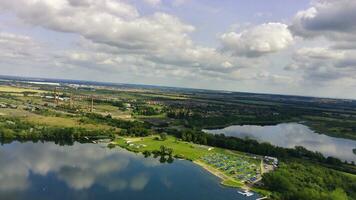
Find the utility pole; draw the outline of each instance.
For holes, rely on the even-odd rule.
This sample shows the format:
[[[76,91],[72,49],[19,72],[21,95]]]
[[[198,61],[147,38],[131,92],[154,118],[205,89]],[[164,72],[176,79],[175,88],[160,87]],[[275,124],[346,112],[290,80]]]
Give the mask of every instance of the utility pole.
[[[55,88],[54,93],[54,102],[56,105],[57,107],[59,103],[59,101],[57,92],[57,88]]]
[[[93,96],[92,94],[91,97],[91,105],[90,112],[93,112],[94,105]]]
[[[71,109],[73,106],[73,94],[71,92],[70,99],[70,103],[69,101],[70,107]]]

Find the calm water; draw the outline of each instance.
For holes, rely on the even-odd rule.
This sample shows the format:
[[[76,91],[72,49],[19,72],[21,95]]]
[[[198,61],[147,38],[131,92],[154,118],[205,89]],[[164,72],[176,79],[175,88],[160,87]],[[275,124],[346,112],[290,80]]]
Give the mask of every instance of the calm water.
[[[237,194],[236,189],[226,188],[221,186],[218,179],[199,167],[190,162],[176,160],[171,164],[162,164],[156,159],[143,157],[119,148],[112,149],[96,144],[76,144],[72,146],[59,146],[52,143],[14,143],[0,146],[0,199],[52,200],[73,199],[83,200],[94,199],[147,200],[187,200],[192,199],[197,200],[201,199],[205,200],[209,199],[216,200],[256,199],[256,196],[247,198]]]
[[[262,142],[268,142],[277,146],[292,148],[296,146],[303,146],[309,150],[321,152],[323,155],[336,157],[343,160],[352,161],[356,161],[356,156],[352,151],[356,146],[356,141],[347,139],[336,138],[321,134],[316,133],[306,126],[301,124],[295,123],[284,123],[279,125],[271,126],[266,126],[246,125],[238,126],[240,125],[231,126],[223,129],[207,130],[204,131],[215,134],[219,134],[222,133],[228,136],[232,136],[241,138],[245,138],[247,137]]]

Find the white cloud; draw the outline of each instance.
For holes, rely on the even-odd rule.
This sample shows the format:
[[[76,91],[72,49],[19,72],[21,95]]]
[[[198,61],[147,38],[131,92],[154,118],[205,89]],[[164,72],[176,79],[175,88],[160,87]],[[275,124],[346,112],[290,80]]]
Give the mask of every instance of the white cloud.
[[[255,57],[270,53],[276,52],[285,49],[293,43],[293,36],[289,31],[287,25],[279,23],[266,23],[268,24],[263,24],[250,28],[239,33],[233,32],[224,33],[221,37],[222,42],[224,50],[231,52],[235,55],[240,56],[244,56]]]
[[[185,4],[191,0],[172,0],[172,5],[175,6],[180,6],[184,4]]]
[[[30,37],[22,35],[15,34],[4,32],[0,32],[0,58],[4,61],[8,59],[35,59],[37,50],[40,48],[40,45],[37,43]]]
[[[149,176],[146,174],[142,173],[136,176],[131,179],[130,184],[131,189],[136,190],[140,190],[144,189],[147,184],[149,180]]]
[[[28,1],[22,0],[16,0],[12,1],[4,1],[0,2],[0,6],[5,9],[13,11],[18,17],[29,24],[41,26],[57,31],[77,33],[95,42],[108,44],[126,49],[138,49],[155,50],[164,45],[165,48],[179,47],[188,43],[186,34],[194,30],[194,27],[184,24],[177,17],[162,13],[156,13],[150,16],[141,17],[136,9],[128,4],[121,2],[110,0],[85,1],[86,4],[79,3],[73,4],[63,0],[52,1],[50,0]]]
[[[293,56],[293,61],[284,69],[291,71],[299,71],[303,72],[303,77],[305,82],[317,83],[323,85],[331,85],[335,84],[342,85],[356,85],[356,60],[354,56],[356,52],[355,50],[340,50],[324,47],[315,47],[307,48],[303,47],[305,48],[298,49]]]
[[[137,9],[124,1],[102,0],[82,0],[78,1],[70,0],[39,0],[33,1],[13,0],[0,2],[0,7],[14,13],[20,20],[34,26],[38,26],[59,32],[69,32],[78,35],[81,39],[77,47],[65,50],[56,50],[46,51],[42,49],[40,53],[45,61],[32,62],[32,66],[37,66],[39,70],[52,67],[65,73],[66,69],[70,69],[74,75],[83,68],[86,74],[88,70],[98,73],[129,75],[141,80],[141,77],[167,79],[180,81],[184,79],[207,80],[211,79],[228,80],[244,80],[253,75],[247,70],[239,70],[246,68],[258,68],[266,64],[262,59],[254,57],[283,50],[294,41],[285,24],[275,23],[263,24],[246,30],[240,33],[233,32],[224,34],[222,39],[227,52],[222,52],[217,48],[198,45],[190,38],[190,34],[195,31],[195,27],[186,23],[174,16],[160,12],[142,16]]]
[[[161,4],[162,3],[161,0],[144,0],[144,2],[152,6],[157,6]]]
[[[307,57],[311,59],[332,59],[336,60],[339,59],[343,59],[345,56],[346,51],[336,50],[330,50],[329,48],[323,47],[314,47],[310,48],[305,47],[298,50],[297,50],[296,54],[301,57]]]
[[[296,34],[306,38],[322,36],[334,40],[351,40],[356,41],[356,11],[356,1],[352,0],[317,0],[313,2],[312,7],[297,13],[290,27],[291,30]]]
[[[13,11],[18,17],[29,24],[41,26],[56,31],[76,33],[84,37],[93,46],[101,49],[102,53],[96,53],[88,51],[67,53],[64,59],[71,60],[70,64],[82,65],[87,64],[95,59],[99,69],[104,65],[116,65],[120,63],[123,65],[133,65],[137,67],[169,68],[173,67],[190,68],[202,70],[223,70],[227,67],[221,63],[229,63],[230,67],[239,67],[236,59],[221,53],[215,49],[196,45],[190,38],[188,34],[196,29],[192,26],[184,23],[177,17],[163,13],[156,13],[146,16],[140,16],[137,10],[126,3],[108,0],[93,1],[85,0],[77,2],[62,0],[55,1],[43,0],[33,1],[16,0],[12,1],[0,2],[0,5],[5,9]],[[45,11],[40,12],[41,16],[37,15],[40,9]],[[94,68],[94,64],[88,65]],[[23,5],[18,7],[19,3]]]
[[[294,83],[295,81],[294,79],[288,76],[282,75],[272,74],[266,71],[262,71],[262,72],[256,74],[254,78],[258,80],[266,80],[273,83],[278,84]]]
[[[285,69],[290,71],[303,73],[303,82],[315,85],[329,86],[335,88],[340,87],[340,88],[356,86],[356,60],[354,56],[356,53],[356,47],[354,44],[356,41],[356,1],[352,0],[341,0],[337,1],[329,0],[317,0],[312,2],[311,7],[296,14],[289,28],[296,35],[306,39],[306,43],[313,44],[306,47],[300,47],[293,55],[293,60]]]

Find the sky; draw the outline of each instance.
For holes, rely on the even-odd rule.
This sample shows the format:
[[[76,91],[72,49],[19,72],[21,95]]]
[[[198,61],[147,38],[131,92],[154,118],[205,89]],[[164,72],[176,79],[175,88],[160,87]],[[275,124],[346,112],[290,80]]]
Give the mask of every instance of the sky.
[[[249,92],[286,94],[356,99],[356,0],[180,0],[0,0],[0,75],[88,80],[121,83],[130,83]]]

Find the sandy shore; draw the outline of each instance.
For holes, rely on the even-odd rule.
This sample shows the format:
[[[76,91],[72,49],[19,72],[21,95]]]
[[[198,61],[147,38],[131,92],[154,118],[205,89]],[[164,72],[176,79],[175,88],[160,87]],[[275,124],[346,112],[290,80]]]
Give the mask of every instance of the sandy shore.
[[[223,182],[226,181],[230,181],[237,182],[234,179],[224,174],[218,170],[208,165],[203,162],[196,160],[197,161],[192,161],[196,164],[200,166],[212,174],[220,178],[223,181],[221,182],[224,186]],[[248,186],[241,183],[241,186],[236,186],[243,189],[251,189]]]

